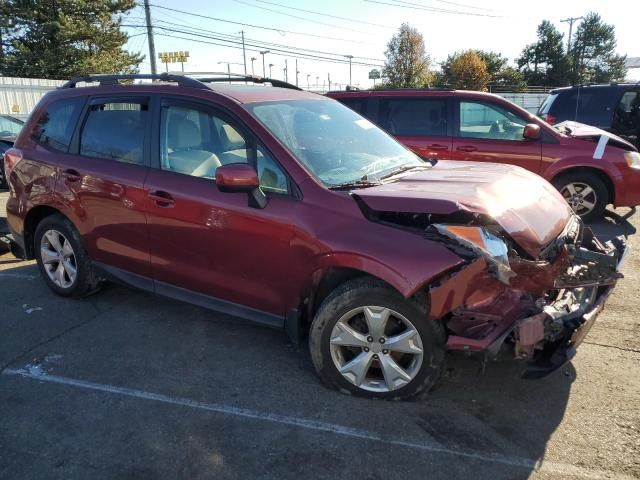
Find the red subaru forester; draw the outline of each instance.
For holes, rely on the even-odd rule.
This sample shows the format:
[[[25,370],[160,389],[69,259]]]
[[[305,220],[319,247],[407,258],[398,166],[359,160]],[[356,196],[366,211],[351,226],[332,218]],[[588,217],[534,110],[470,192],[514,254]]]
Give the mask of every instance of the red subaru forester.
[[[313,362],[322,380],[333,388],[366,396],[400,398],[426,392],[441,376],[446,349],[494,355],[503,348],[525,362],[525,377],[540,377],[571,359],[618,280],[619,253],[611,246],[599,242],[549,183],[522,168],[496,164],[423,160],[357,113],[335,101],[280,82],[250,77],[239,80],[275,85],[222,85],[219,78],[201,79],[164,75],[97,76],[75,79],[42,99],[4,160],[10,189],[7,212],[13,239],[28,259],[36,258],[46,284],[58,295],[79,296],[94,292],[102,280],[112,280],[273,327],[284,328],[294,342],[307,332]],[[152,78],[158,82],[133,84],[129,81]]]
[[[527,111],[499,96],[481,92],[457,90],[403,89],[391,90],[329,92],[329,96],[347,105],[380,126],[420,156],[452,160],[504,163],[519,166],[540,175],[554,185],[583,220],[590,221],[601,217],[609,203],[619,207],[634,207],[640,204],[640,155],[632,144],[606,131],[574,122],[564,122],[553,127]]]

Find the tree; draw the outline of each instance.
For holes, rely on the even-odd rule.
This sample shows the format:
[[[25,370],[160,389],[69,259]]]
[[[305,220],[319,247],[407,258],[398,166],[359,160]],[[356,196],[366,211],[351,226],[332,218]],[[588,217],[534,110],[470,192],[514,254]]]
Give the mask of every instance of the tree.
[[[451,70],[452,64],[462,55],[466,53],[475,53],[485,64],[489,79],[489,84],[498,84],[502,82],[506,76],[513,75],[509,70],[504,70],[512,67],[507,67],[508,59],[504,57],[500,53],[480,50],[468,50],[465,52],[457,52],[448,56],[446,60],[442,63],[440,75],[434,75],[434,81],[437,85],[444,86],[451,86],[456,84],[456,75]]]
[[[421,87],[428,83],[429,77],[429,68],[430,60],[425,50],[424,39],[417,29],[410,27],[408,23],[403,23],[396,34],[392,38],[389,42],[385,53],[386,59],[385,66],[383,70],[383,77],[387,77],[386,86],[394,88],[402,88]]]
[[[463,52],[457,52],[449,56],[447,60],[442,67],[442,77],[446,85],[454,88],[472,90],[486,90],[488,84],[491,79],[485,60],[474,50],[470,50]]]
[[[529,85],[549,85],[556,86],[567,85],[569,81],[568,74],[568,64],[563,45],[563,35],[549,20],[543,20],[537,29],[538,39],[536,43],[528,45],[524,48],[521,55],[517,60],[518,67]]]
[[[605,83],[622,80],[626,77],[625,56],[617,55],[615,51],[617,44],[615,36],[615,26],[604,23],[597,13],[591,12],[586,16],[577,29],[572,42],[572,48],[569,56],[571,67],[571,79],[573,83],[584,83],[588,82]]]
[[[4,0],[13,20],[12,26],[4,31],[5,43],[3,71],[4,75],[59,79],[90,73],[135,73],[144,56],[127,52],[123,48],[129,37],[120,30],[121,15],[135,7],[135,0],[56,0],[45,2],[41,0]]]
[[[527,84],[523,73],[511,66],[508,66],[501,69],[497,74],[492,77],[491,82],[492,87],[497,87],[501,89],[500,91],[505,91],[522,92],[526,90]]]

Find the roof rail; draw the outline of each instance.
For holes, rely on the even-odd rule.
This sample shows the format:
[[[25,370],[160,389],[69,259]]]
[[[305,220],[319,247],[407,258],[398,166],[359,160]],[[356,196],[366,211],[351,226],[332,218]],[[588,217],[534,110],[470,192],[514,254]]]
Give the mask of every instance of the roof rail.
[[[302,89],[294,85],[284,81],[253,75],[249,75],[217,72],[212,74],[216,77],[206,77],[196,78],[197,81],[204,83],[219,83],[235,81],[236,82],[249,82],[259,84],[269,83],[274,87],[302,90]]]
[[[80,76],[75,77],[59,87],[60,89],[73,88],[77,87],[77,84],[82,82],[91,83],[98,83],[101,85],[119,85],[120,80],[132,80],[145,79],[165,81],[170,82],[174,82],[182,86],[192,87],[202,89],[209,88],[205,85],[196,79],[177,74],[161,73],[159,74],[104,74]]]

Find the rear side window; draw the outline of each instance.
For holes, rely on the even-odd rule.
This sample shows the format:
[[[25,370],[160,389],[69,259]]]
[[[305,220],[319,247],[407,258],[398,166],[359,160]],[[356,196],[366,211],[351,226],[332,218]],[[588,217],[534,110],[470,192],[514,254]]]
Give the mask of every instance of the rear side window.
[[[337,100],[346,106],[355,111],[361,115],[365,115],[366,103],[366,99],[361,97],[356,97],[352,98],[340,98]]]
[[[541,113],[545,115],[550,115],[553,120],[548,123],[556,123],[568,120],[572,120],[596,126],[610,126],[618,90],[607,88],[602,88],[580,87],[582,88],[559,92],[556,95],[555,100],[549,102],[549,106],[543,105]]]
[[[146,103],[130,102],[108,102],[91,105],[82,132],[80,140],[80,155],[141,165],[145,164],[144,157],[144,142],[146,127],[148,120],[148,107]]]
[[[380,99],[380,125],[393,135],[404,136],[447,136],[447,99],[428,99],[424,98],[394,99]]]
[[[67,99],[55,101],[48,105],[45,111],[39,118],[36,123],[32,136],[33,139],[40,144],[57,151],[68,152],[71,140],[76,124],[78,117],[85,101],[85,97],[76,97]]]

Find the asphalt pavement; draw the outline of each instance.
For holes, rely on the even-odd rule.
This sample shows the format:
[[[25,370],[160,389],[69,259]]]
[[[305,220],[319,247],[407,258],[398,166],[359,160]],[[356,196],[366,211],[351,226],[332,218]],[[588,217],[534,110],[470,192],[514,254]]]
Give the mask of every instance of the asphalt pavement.
[[[409,479],[640,478],[640,302],[638,298],[640,251],[634,250],[625,261],[623,279],[571,364],[543,380],[527,381],[518,379],[519,364],[503,360],[489,363],[483,371],[479,359],[450,354],[445,378],[425,400],[405,402],[371,401],[347,396],[325,389],[316,378],[307,348],[290,346],[283,333],[240,323],[237,319],[110,284],[89,298],[73,300],[57,297],[45,286],[34,263],[17,260],[8,253],[0,256],[0,479],[188,479],[308,478]],[[640,222],[640,213],[626,221],[614,215],[594,226],[600,236],[633,235]],[[0,193],[0,232],[3,226],[5,193]]]

